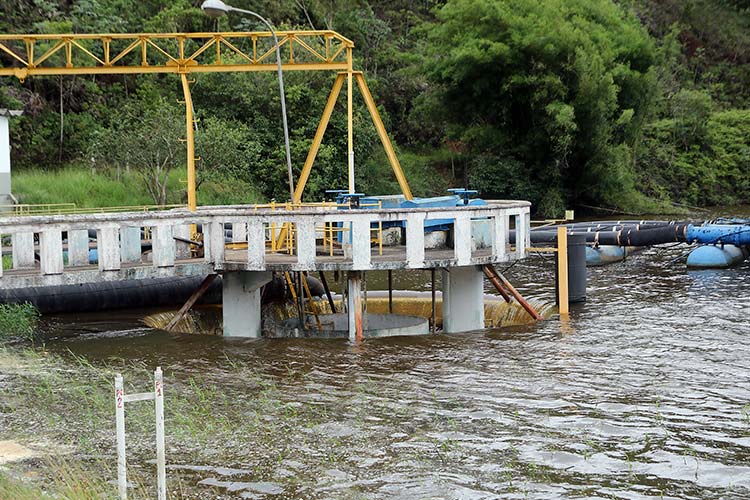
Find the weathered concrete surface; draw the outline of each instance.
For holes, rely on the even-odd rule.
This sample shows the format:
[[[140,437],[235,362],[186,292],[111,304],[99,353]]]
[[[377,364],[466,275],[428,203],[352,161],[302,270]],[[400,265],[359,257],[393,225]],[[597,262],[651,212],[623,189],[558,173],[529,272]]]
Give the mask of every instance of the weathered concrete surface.
[[[312,271],[329,270],[362,271],[382,269],[422,269],[499,263],[523,257],[528,240],[528,221],[529,203],[521,201],[491,201],[485,206],[468,206],[431,208],[338,210],[333,207],[311,206],[293,210],[273,210],[269,208],[246,206],[208,207],[192,212],[183,209],[152,212],[0,217],[0,234],[12,234],[13,268],[0,275],[0,288],[36,286],[127,278],[128,273],[119,273],[123,267],[148,267],[165,271],[137,271],[143,275],[184,275],[192,272],[190,267],[201,261],[213,271]],[[454,220],[453,247],[425,248],[425,220]],[[329,224],[339,224],[350,229],[351,246],[348,253],[336,248],[333,256],[318,246],[318,236]],[[279,228],[288,223],[295,225],[295,255],[268,252],[271,227]],[[404,245],[381,247],[372,243],[373,228],[380,224],[400,224],[405,222]],[[204,258],[192,259],[189,254],[189,244],[174,240],[188,236],[191,224],[202,228]],[[151,262],[139,254],[139,228],[150,228]],[[88,230],[95,231],[99,275],[88,264]],[[247,250],[226,249],[224,227],[232,225],[235,239],[247,242]],[[62,258],[65,247],[60,245],[57,234],[67,233],[68,264]],[[508,246],[508,227],[513,227],[518,243],[514,251]],[[474,231],[475,221],[487,221],[481,232]],[[42,234],[40,249],[34,246],[34,233]],[[35,262],[35,252],[44,257],[38,268]],[[481,233],[481,242],[476,242],[471,233]],[[394,241],[397,231],[388,231],[389,240]],[[27,269],[36,271],[37,277],[31,277]]]
[[[243,271],[224,273],[222,281],[222,298],[223,330],[224,336],[257,338],[261,337],[261,287],[270,281],[272,276],[271,272],[264,272]]]
[[[385,314],[367,314],[368,326],[363,332],[364,338],[371,338],[401,336],[424,335],[429,334],[429,320],[416,316]],[[319,331],[314,320],[310,323],[309,335],[316,338],[345,338],[349,337],[347,314],[340,313],[336,314],[324,314],[319,316],[323,328]],[[301,336],[306,334],[299,331],[297,319],[292,317],[276,334],[276,336],[283,337]]]
[[[454,267],[442,271],[442,282],[443,286],[442,305],[443,332],[448,333],[455,333],[476,330],[484,328],[483,277],[482,269],[477,266],[468,266],[464,267]]]

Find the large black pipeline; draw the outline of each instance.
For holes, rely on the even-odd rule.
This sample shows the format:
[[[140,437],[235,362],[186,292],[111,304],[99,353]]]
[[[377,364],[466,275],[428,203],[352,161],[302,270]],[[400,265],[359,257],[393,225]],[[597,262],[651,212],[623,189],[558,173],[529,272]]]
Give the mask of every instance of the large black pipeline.
[[[75,285],[63,285],[0,290],[0,303],[16,303],[31,302],[41,313],[84,312],[131,308],[157,307],[182,305],[199,286],[204,277],[196,276],[194,277],[177,277],[119,281],[105,281]],[[221,281],[216,279],[199,303],[221,303]]]
[[[68,312],[87,312],[118,309],[182,306],[203,281],[203,276],[191,276],[118,281],[106,281],[74,285],[62,285],[13,289],[0,289],[0,303],[32,303],[42,314],[50,314]],[[262,295],[263,303],[286,300],[286,284],[283,276],[274,276],[274,279],[263,288]],[[220,304],[222,300],[222,291],[221,280],[215,280],[197,303],[202,304]],[[308,276],[308,285],[313,296],[322,296],[324,292],[321,282],[315,278]]]
[[[601,245],[628,246],[648,246],[676,242],[686,241],[685,235],[688,223],[678,223],[644,228],[631,227],[615,231],[569,231],[568,235],[583,235],[588,243],[595,243]],[[555,243],[557,238],[557,231],[546,228],[546,231],[535,230],[530,233],[531,242],[535,244]],[[510,236],[511,243],[515,243],[515,234],[511,231]]]

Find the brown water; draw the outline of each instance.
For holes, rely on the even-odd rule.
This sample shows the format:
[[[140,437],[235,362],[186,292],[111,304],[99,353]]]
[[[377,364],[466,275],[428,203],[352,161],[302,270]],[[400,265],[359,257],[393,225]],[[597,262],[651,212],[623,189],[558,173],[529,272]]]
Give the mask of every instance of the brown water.
[[[358,347],[339,340],[229,340],[215,337],[177,336],[140,328],[133,313],[61,319],[49,348],[61,351],[69,349],[93,361],[120,358],[166,367],[174,378],[200,373],[218,386],[242,390],[243,381],[231,379],[226,360],[245,361],[280,389],[273,395],[285,404],[328,409],[321,424],[289,426],[286,442],[246,451],[253,459],[192,463],[178,454],[168,455],[171,475],[180,470],[198,490],[214,485],[228,498],[475,498],[750,498],[750,264],[726,271],[690,271],[669,261],[683,252],[685,247],[647,250],[622,263],[589,270],[588,303],[574,307],[569,321],[552,320],[529,327],[455,335],[371,340]],[[552,269],[540,258],[531,258],[506,272],[524,294],[552,298]],[[428,273],[411,273],[399,286],[429,290]],[[275,457],[283,447],[285,456],[259,476],[252,465],[264,457]],[[384,285],[384,278],[372,276],[369,289]],[[344,443],[331,460],[332,443]],[[288,377],[290,368],[302,376]]]

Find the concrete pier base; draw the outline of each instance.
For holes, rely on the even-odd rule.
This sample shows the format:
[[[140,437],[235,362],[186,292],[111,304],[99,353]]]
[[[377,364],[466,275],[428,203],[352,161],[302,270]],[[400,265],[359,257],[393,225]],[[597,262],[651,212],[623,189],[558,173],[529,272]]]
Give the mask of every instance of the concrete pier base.
[[[348,325],[349,337],[350,341],[361,341],[364,335],[363,320],[362,280],[361,272],[357,271],[351,271],[347,273],[347,303]]]
[[[444,333],[454,333],[484,329],[483,276],[481,268],[477,266],[466,266],[464,267],[454,267],[442,270],[442,307],[443,329]]]
[[[257,338],[261,337],[261,287],[270,281],[272,276],[271,272],[241,271],[228,272],[223,275],[222,285],[223,319],[223,336]]]

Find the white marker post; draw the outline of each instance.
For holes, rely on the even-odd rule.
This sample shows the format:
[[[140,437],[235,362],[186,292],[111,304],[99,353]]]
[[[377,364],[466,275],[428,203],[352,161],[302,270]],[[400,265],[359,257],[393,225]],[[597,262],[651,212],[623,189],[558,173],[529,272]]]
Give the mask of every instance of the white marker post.
[[[116,414],[117,450],[118,489],[120,498],[123,500],[127,499],[126,453],[125,440],[124,405],[124,398],[123,379],[119,372],[115,377],[115,392]]]
[[[163,380],[161,367],[157,367],[154,376],[155,417],[156,431],[157,476],[158,500],[166,500],[166,481],[165,458],[165,447],[164,414]]]
[[[124,409],[125,403],[131,402],[155,400],[156,444],[157,484],[158,500],[166,500],[165,434],[164,427],[163,377],[161,368],[157,367],[154,373],[154,392],[139,393],[124,395],[123,380],[121,374],[116,374],[115,379],[116,422],[118,467],[118,492],[121,500],[127,500],[127,478]]]

